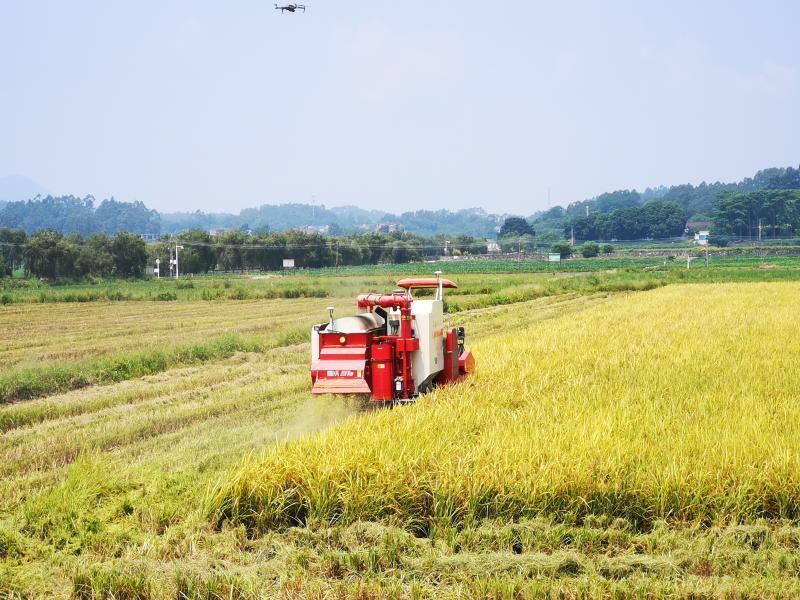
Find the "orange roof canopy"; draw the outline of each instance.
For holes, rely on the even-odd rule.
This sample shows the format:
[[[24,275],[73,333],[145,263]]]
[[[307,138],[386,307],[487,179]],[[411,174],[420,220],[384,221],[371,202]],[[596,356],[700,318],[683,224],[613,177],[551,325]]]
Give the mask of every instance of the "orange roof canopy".
[[[398,281],[397,286],[400,288],[407,289],[438,288],[440,280],[435,278],[407,278]],[[456,288],[458,287],[456,283],[447,279],[441,279],[442,288]]]

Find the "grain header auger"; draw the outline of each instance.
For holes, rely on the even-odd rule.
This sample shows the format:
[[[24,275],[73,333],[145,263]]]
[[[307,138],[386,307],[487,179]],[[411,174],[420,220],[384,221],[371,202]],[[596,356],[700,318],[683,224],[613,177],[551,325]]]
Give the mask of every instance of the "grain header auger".
[[[455,283],[441,277],[441,272],[436,272],[436,278],[408,278],[397,282],[398,289],[390,293],[368,293],[357,296],[358,315],[333,319],[333,307],[329,307],[329,322],[313,326],[311,337],[311,364],[312,394],[358,394],[371,395],[371,400],[377,402],[408,402],[436,386],[461,381],[475,370],[475,363],[472,353],[464,348],[465,336],[464,327],[446,327],[444,320],[444,288],[457,288]],[[435,289],[433,297],[413,298],[412,290]]]

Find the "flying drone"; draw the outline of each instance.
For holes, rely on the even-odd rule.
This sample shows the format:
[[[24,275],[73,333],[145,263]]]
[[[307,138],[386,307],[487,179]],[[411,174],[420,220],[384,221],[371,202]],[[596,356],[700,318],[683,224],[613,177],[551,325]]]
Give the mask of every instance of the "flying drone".
[[[282,14],[286,11],[291,13],[295,13],[296,11],[301,10],[305,12],[307,6],[298,4],[291,4],[280,6],[275,3],[275,9],[280,10]]]

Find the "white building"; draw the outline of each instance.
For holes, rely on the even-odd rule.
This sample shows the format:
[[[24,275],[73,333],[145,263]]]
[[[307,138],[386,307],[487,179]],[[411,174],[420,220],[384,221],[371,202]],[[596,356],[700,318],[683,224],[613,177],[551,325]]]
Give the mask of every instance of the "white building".
[[[706,230],[702,230],[694,235],[694,243],[700,245],[708,245],[708,238],[709,240],[710,231]]]

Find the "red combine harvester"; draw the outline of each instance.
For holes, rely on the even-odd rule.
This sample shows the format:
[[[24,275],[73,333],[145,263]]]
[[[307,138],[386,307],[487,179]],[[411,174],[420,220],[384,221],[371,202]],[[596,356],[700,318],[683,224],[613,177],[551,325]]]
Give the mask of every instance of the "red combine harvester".
[[[436,278],[408,278],[398,282],[398,290],[385,294],[371,293],[359,295],[357,299],[358,315],[333,319],[333,307],[329,307],[330,321],[312,327],[311,346],[311,366],[312,392],[316,394],[370,394],[375,402],[408,402],[436,386],[460,381],[475,370],[475,362],[471,352],[464,348],[465,335],[463,327],[445,328],[443,306],[444,288],[457,288],[456,284],[436,273]],[[416,289],[436,289],[433,298],[414,299],[411,292]]]

